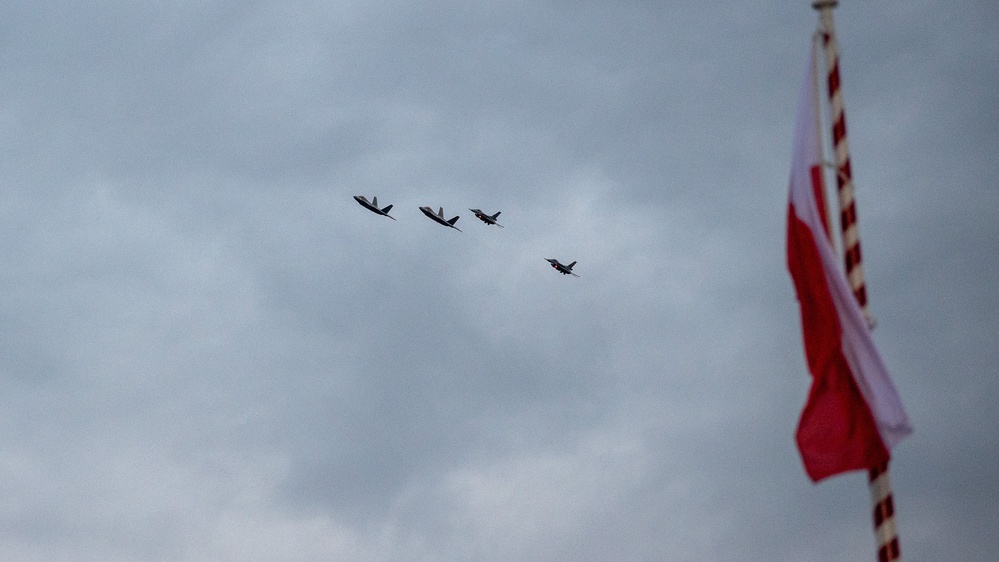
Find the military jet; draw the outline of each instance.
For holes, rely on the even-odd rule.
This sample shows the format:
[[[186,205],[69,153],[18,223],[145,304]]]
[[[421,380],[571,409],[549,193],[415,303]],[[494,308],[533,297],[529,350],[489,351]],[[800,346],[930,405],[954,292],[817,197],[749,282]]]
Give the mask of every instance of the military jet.
[[[437,213],[434,213],[429,206],[421,206],[419,209],[427,216],[439,224],[453,228],[460,232],[462,231],[453,225],[458,221],[459,217],[457,215],[451,219],[447,220],[444,217],[442,206]]]
[[[572,275],[578,278],[579,276],[571,271],[576,262],[574,261],[568,265],[564,265],[560,263],[557,259],[553,259],[545,258],[545,260],[549,262],[553,268],[564,275]]]
[[[379,209],[376,195],[370,203],[363,195],[358,195],[353,197],[357,202],[367,209],[377,214],[396,220],[395,218],[387,214],[391,209],[393,205],[389,205],[382,209]]]
[[[479,209],[469,209],[476,217],[488,225],[495,225],[501,228],[504,227],[496,222],[497,218],[500,214],[500,212],[497,212],[491,216],[486,214]]]

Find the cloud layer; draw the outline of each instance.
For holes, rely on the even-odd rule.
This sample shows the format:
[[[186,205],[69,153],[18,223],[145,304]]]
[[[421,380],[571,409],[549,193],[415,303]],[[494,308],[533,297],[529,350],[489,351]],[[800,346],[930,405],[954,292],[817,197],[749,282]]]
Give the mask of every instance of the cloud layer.
[[[792,435],[808,386],[794,294],[783,264],[786,188],[797,81],[817,18],[808,5],[596,3],[256,2],[6,4],[0,8],[0,182],[0,433],[0,558],[24,560],[856,560],[874,556],[865,477],[855,473],[812,487],[801,469]],[[999,546],[995,517],[997,310],[997,97],[999,45],[986,25],[999,14],[989,2],[944,7],[918,1],[894,8],[842,4],[836,11],[851,145],[875,335],[917,429],[896,451],[893,475],[906,560],[987,559]],[[424,204],[460,215],[461,233],[435,225],[417,211]],[[396,223],[367,212],[351,199],[359,193],[393,206]],[[467,208],[502,211],[503,230],[480,224]],[[556,275],[544,260],[578,261],[579,279]]]

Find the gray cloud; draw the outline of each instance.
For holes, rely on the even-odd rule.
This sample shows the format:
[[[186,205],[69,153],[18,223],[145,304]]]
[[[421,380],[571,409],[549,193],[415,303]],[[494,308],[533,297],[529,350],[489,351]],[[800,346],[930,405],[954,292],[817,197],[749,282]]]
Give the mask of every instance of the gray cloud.
[[[784,268],[784,226],[793,105],[816,14],[802,5],[657,6],[647,3],[186,3],[88,6],[53,3],[0,6],[0,151],[0,257],[0,459],[0,559],[471,560],[852,560],[873,555],[865,477],[854,473],[812,487],[800,466],[792,435],[808,386],[793,290]],[[984,559],[995,550],[996,382],[995,210],[996,43],[987,28],[992,5],[867,7],[845,3],[837,9],[848,121],[876,337],[917,429],[896,451],[893,469],[903,549],[908,560]],[[423,204],[461,215],[461,233],[439,227],[417,212]],[[394,222],[365,212],[349,196],[362,193],[393,205]],[[557,276],[542,259],[578,260],[579,279]],[[467,207],[502,212],[502,230],[476,222]]]

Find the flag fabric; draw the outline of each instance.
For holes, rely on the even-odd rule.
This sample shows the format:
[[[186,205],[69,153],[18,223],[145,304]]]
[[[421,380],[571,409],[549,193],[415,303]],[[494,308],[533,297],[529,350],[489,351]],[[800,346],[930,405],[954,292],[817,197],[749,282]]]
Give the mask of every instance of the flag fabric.
[[[822,186],[822,158],[817,127],[813,42],[813,51],[799,97],[790,180],[787,232],[787,263],[800,306],[806,360],[813,382],[795,435],[806,472],[814,482],[843,472],[876,467],[889,460],[891,448],[911,432],[911,424],[882,359],[872,340],[870,329],[842,271],[829,240]]]

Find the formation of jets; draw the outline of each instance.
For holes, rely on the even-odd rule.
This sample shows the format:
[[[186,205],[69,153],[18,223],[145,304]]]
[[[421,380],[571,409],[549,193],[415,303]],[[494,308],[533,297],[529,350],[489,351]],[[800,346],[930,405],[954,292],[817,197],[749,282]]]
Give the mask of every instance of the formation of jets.
[[[445,218],[443,208],[439,207],[435,213],[429,205],[418,207],[425,215],[439,224],[460,231],[455,225],[459,218],[458,214],[449,220]],[[392,209],[392,204],[382,208],[378,207],[377,197],[372,197],[370,203],[364,195],[357,195],[353,198],[363,207],[377,214],[396,220],[387,213]],[[503,228],[497,221],[500,211],[490,215],[479,209],[469,209],[475,216],[489,226],[493,225]],[[562,274],[580,277],[571,270],[577,262],[574,261],[565,266],[555,258],[544,258],[555,269]]]

